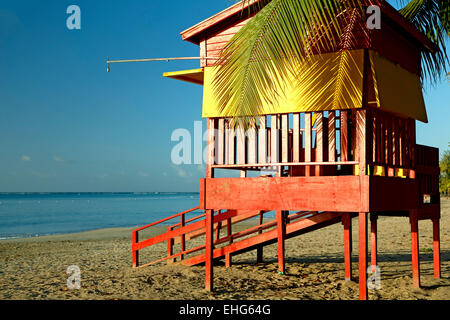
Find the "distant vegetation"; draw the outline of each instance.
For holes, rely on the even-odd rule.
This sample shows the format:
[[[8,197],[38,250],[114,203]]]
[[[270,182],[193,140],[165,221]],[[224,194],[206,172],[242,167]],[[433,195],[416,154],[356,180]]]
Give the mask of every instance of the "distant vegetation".
[[[449,196],[450,194],[450,150],[446,150],[442,156],[440,160],[440,179],[439,184],[440,192],[442,195]]]

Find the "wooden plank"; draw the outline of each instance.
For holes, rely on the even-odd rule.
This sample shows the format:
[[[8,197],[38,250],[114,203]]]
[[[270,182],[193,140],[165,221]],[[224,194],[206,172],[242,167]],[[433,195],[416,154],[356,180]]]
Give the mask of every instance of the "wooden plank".
[[[279,144],[279,129],[277,117],[276,115],[271,115],[271,157],[270,162],[272,163],[276,163],[280,161],[279,156],[280,147]]]
[[[261,116],[259,119],[259,123],[260,123],[258,131],[258,163],[263,164],[267,163],[267,141],[266,116]]]
[[[139,242],[138,232],[137,231],[133,231],[132,234],[132,264],[133,268],[135,268],[139,266],[139,251],[135,249],[134,248],[135,244]]]
[[[200,61],[200,66],[202,67],[206,67],[207,63],[207,59],[203,59],[208,56],[207,53],[207,45],[206,40],[204,37],[203,39],[200,43],[200,57],[202,58]]]
[[[300,114],[298,113],[294,113],[293,116],[293,157],[292,161],[295,162],[299,162],[300,160],[300,152],[302,140],[300,134]]]
[[[228,139],[228,164],[235,164],[236,144],[236,132],[234,128],[230,124],[229,128]]]
[[[329,111],[328,116],[328,144],[329,148],[328,155],[328,161],[332,162],[336,161],[336,129],[335,122],[336,124],[335,117],[335,111]]]
[[[257,131],[255,127],[252,127],[248,129],[248,161],[246,161],[250,164],[256,164],[257,162],[257,155],[258,151],[257,146]]]
[[[344,253],[345,275],[345,280],[347,281],[351,281],[352,279],[352,258],[351,260],[352,252],[352,221],[351,214],[347,213],[342,216],[342,222],[344,226]]]
[[[440,258],[440,228],[439,224],[440,220],[438,219],[434,219],[432,220],[433,226],[433,257],[434,273],[434,277],[438,279],[442,278],[441,277]]]
[[[206,145],[207,151],[207,161],[206,166],[207,168],[206,177],[209,178],[214,176],[212,165],[214,164],[214,148],[215,140],[214,131],[215,133],[214,119],[212,118],[208,118],[207,121],[207,147]]]
[[[240,179],[242,178],[222,178],[206,179],[206,208],[223,208],[249,210],[302,210],[348,212],[360,212],[359,208],[369,209],[369,200],[361,201],[361,192],[368,192],[368,176],[363,177],[366,181],[361,185],[359,176],[323,176],[321,177],[263,177]]]
[[[236,131],[237,131],[237,164],[245,164],[246,162],[246,145],[245,132],[243,128],[242,127],[238,127]]]
[[[277,227],[277,232],[278,254],[278,271],[281,275],[285,273],[285,244],[286,230],[286,226],[285,211],[278,210],[276,213]]]
[[[324,161],[323,138],[323,112],[317,112],[316,115],[317,115],[316,120],[316,155],[315,160],[316,162],[320,162]],[[323,167],[321,166],[315,166],[315,176],[319,176],[323,175]]]
[[[356,158],[359,162],[359,175],[361,176],[366,174],[367,168],[367,152],[366,147],[367,147],[366,143],[367,129],[366,123],[367,115],[367,110],[356,110],[356,122],[357,142],[356,140],[357,148],[357,156]]]
[[[225,164],[225,141],[224,137],[225,133],[225,119],[223,118],[219,118],[221,119],[218,119],[217,145],[217,164]]]
[[[411,210],[410,213],[411,235],[411,240],[412,262],[413,285],[413,286],[419,289],[420,285],[420,271],[419,250],[419,246],[418,223],[418,219],[417,210]]]
[[[312,154],[312,130],[311,113],[305,113],[305,162],[311,162]],[[307,166],[305,168],[305,176],[309,176],[311,175],[310,168],[311,167]]]
[[[371,264],[372,272],[375,272],[377,264],[377,216],[378,215],[370,213],[371,231]]]
[[[262,263],[263,261],[263,247],[261,246],[260,245],[257,249],[257,263]],[[258,222],[259,226],[263,225],[263,212],[260,212],[259,217],[259,218]],[[261,231],[258,231],[258,234],[262,234],[263,230],[259,230]]]
[[[231,237],[232,233],[232,222],[230,217],[228,220],[227,218],[227,235],[229,239],[229,243],[230,245],[233,241],[233,238]],[[225,267],[230,268],[232,264],[231,254],[229,252],[225,257]]]
[[[288,142],[289,136],[288,138],[289,122],[288,114],[282,114],[281,117],[281,162],[285,163],[289,162],[289,149]]]
[[[340,132],[341,152],[341,161],[348,161],[349,157],[348,158],[349,152],[349,146],[348,148],[349,140],[348,119],[348,111],[340,111]]]
[[[213,223],[214,210],[208,210],[206,216],[206,222],[205,220],[206,228],[205,253],[205,289],[208,291],[213,291],[213,252],[214,248],[213,239],[213,234],[214,226],[213,228],[214,221]]]
[[[367,254],[368,250],[367,245],[367,212],[360,212],[359,215],[359,300],[368,300],[367,279]]]

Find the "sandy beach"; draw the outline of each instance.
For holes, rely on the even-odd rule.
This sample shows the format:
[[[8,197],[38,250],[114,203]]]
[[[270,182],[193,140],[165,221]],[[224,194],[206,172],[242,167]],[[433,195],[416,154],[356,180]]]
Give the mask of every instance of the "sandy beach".
[[[190,267],[163,263],[138,269],[131,269],[131,228],[97,230],[84,233],[0,241],[0,300],[19,299],[55,299],[60,300],[83,299],[149,299],[153,300],[188,299],[268,299],[323,300],[358,299],[357,219],[353,219],[353,281],[344,281],[343,242],[342,224],[337,224],[286,241],[287,275],[277,274],[276,244],[264,248],[264,262],[256,265],[256,251],[250,252],[233,258],[233,267],[227,268],[221,263],[214,268],[216,292],[210,294],[204,290],[204,266]],[[381,274],[381,290],[369,290],[369,298],[386,300],[401,299],[450,299],[450,199],[441,199],[441,241],[442,279],[434,279],[432,259],[432,221],[419,221],[420,243],[421,275],[422,288],[413,289],[412,280],[409,219],[400,217],[380,217],[378,223],[378,257]],[[81,271],[81,289],[73,290],[67,289],[67,266],[78,265]],[[142,260],[161,258],[167,250],[164,243],[142,253]]]

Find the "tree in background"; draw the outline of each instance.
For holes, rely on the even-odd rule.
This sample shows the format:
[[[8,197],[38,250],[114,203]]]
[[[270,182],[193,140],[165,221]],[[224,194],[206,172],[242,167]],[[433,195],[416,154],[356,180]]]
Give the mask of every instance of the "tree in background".
[[[442,156],[440,162],[440,179],[439,183],[440,193],[448,196],[450,193],[450,150],[446,150]]]

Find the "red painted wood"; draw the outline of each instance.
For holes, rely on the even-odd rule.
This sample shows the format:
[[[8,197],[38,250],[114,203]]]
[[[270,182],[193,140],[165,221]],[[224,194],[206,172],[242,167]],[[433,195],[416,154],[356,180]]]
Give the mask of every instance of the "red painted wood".
[[[232,233],[232,222],[230,217],[228,220],[227,218],[227,236],[229,237],[229,241],[230,245],[233,241],[233,238],[231,237]],[[229,252],[225,257],[225,267],[230,268],[232,264],[231,254]]]
[[[208,210],[207,212],[205,224],[206,224],[206,229],[205,252],[205,289],[208,291],[213,291],[213,252],[214,248],[213,241],[213,227],[214,221],[213,217],[214,215],[214,210]]]
[[[370,216],[371,228],[371,260],[372,272],[374,272],[377,265],[377,220],[379,218],[375,215],[371,214]]]
[[[360,212],[359,215],[359,300],[368,300],[367,279],[367,250],[368,252],[367,243],[367,212]]]
[[[352,252],[352,225],[351,214],[347,213],[342,216],[342,220],[344,227],[344,252],[345,274],[345,280],[347,281],[351,281],[352,279],[352,258],[351,260]]]
[[[439,231],[440,226],[439,219],[434,219],[432,220],[433,226],[433,255],[434,273],[434,277],[439,279],[441,278],[440,257],[440,229]]]
[[[305,162],[311,162],[312,156],[312,130],[311,113],[306,112],[308,113],[305,113],[305,132],[304,130],[305,138]],[[311,174],[310,170],[311,166],[306,166],[305,169],[305,176],[310,176]]]
[[[283,274],[285,273],[285,244],[286,230],[286,226],[285,211],[278,210],[276,213],[277,226],[278,256],[278,271]]]
[[[316,122],[316,152],[315,161],[320,162],[324,161],[324,146],[323,131],[324,133],[323,126],[323,112],[319,112],[315,114],[317,115]],[[323,174],[323,166],[315,166],[315,175],[318,176],[322,176]]]
[[[419,244],[418,225],[418,221],[417,210],[411,210],[410,213],[411,235],[411,239],[412,261],[412,265],[413,283],[414,287],[420,287],[420,272],[419,249]]]
[[[258,162],[259,164],[263,164],[267,163],[267,151],[268,147],[267,140],[266,117],[267,116],[262,116],[259,118],[258,139]]]
[[[224,256],[228,253],[242,253],[249,250],[253,250],[260,245],[269,245],[277,242],[278,236],[276,225],[276,222],[269,222],[272,229],[260,234],[235,242],[228,246],[218,248],[214,250],[214,259],[219,258]],[[316,213],[311,217],[306,219],[302,219],[286,225],[286,239],[297,236],[301,234],[337,223],[341,221],[341,214],[330,212],[325,212],[323,213]],[[196,265],[205,262],[205,254],[197,256],[185,260],[181,262],[184,265]],[[258,233],[258,228],[254,229],[254,233]]]
[[[184,252],[186,249],[185,238],[185,234],[182,234],[180,237],[180,248],[181,252]],[[184,214],[180,216],[180,226],[183,227],[185,226],[185,216]],[[180,256],[181,261],[184,257],[184,255],[180,255]]]
[[[341,111],[340,114],[340,130],[341,150],[341,161],[348,161],[349,157],[349,145],[348,147],[349,141],[348,118],[348,111]]]
[[[336,161],[336,140],[335,111],[329,111],[328,114],[328,144],[329,148],[328,155],[328,161],[332,162]]]
[[[135,268],[139,266],[139,251],[134,249],[135,244],[139,242],[138,233],[137,231],[133,231],[132,234],[132,266]]]
[[[257,263],[262,263],[263,261],[263,246],[259,246],[257,249]],[[259,220],[258,222],[259,226],[263,225],[263,213],[262,211],[259,215]],[[262,234],[263,231],[261,229],[258,233],[258,234]]]
[[[368,211],[369,200],[361,201],[361,192],[368,193],[368,176],[362,179],[362,189],[360,178],[356,176],[326,176],[322,177],[263,177],[240,179],[242,178],[222,178],[206,179],[206,209],[219,208],[250,210],[283,210],[287,208],[291,210],[331,211],[340,212],[358,212],[362,208]]]

